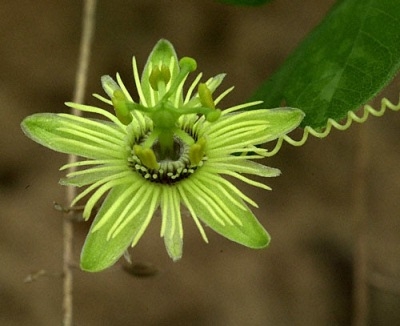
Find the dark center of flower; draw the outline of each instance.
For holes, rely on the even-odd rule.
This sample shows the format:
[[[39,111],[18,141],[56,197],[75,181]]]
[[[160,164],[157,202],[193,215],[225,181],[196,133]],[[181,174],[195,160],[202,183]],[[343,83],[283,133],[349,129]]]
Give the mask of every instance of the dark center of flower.
[[[204,142],[197,141],[194,145],[190,145],[185,142],[179,137],[174,134],[173,141],[173,150],[167,158],[162,153],[159,139],[155,140],[148,152],[140,146],[146,141],[147,135],[141,138],[140,143],[133,146],[131,151],[131,155],[129,159],[129,165],[133,171],[139,173],[142,177],[151,182],[172,185],[192,175],[198,168],[202,166],[207,159],[204,153]],[[201,150],[195,150],[195,156],[193,153],[193,146],[201,147]]]

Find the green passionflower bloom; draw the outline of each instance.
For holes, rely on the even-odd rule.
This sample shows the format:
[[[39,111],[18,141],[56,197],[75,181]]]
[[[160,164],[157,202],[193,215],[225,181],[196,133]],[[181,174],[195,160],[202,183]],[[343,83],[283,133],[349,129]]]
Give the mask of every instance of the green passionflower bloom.
[[[264,184],[250,179],[242,174],[270,177],[278,176],[281,171],[250,161],[262,158],[267,151],[256,146],[275,139],[296,128],[304,116],[299,109],[283,108],[268,110],[241,110],[261,103],[255,102],[235,106],[221,111],[215,107],[233,88],[229,89],[213,100],[213,94],[224,78],[222,73],[200,84],[201,74],[197,76],[184,95],[183,87],[189,73],[196,69],[196,62],[190,58],[182,58],[179,62],[172,45],[167,40],[160,40],[151,53],[140,80],[135,59],[133,57],[133,74],[139,96],[139,103],[133,100],[117,73],[117,82],[108,76],[102,76],[102,85],[110,99],[97,95],[93,96],[114,107],[116,115],[100,108],[73,103],[65,103],[69,107],[103,116],[107,121],[64,114],[39,113],[25,118],[21,127],[28,137],[49,148],[60,152],[77,155],[88,159],[63,166],[61,171],[75,166],[80,169],[68,174],[61,184],[87,188],[74,199],[72,206],[91,193],[85,205],[83,217],[88,219],[94,206],[108,193],[97,214],[85,242],[81,255],[81,269],[88,271],[100,271],[114,264],[129,246],[135,246],[143,234],[156,211],[160,206],[161,214],[161,233],[169,256],[175,261],[182,257],[183,237],[181,206],[185,206],[192,217],[204,240],[208,242],[202,223],[230,240],[251,248],[262,248],[268,245],[271,238],[249,209],[247,203],[257,208],[257,204],[221,175],[227,175],[259,188],[270,189]]]

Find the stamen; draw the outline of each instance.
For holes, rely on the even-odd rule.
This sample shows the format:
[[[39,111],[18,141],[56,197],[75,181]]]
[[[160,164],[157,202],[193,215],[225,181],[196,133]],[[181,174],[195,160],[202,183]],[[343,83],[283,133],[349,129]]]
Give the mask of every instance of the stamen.
[[[216,122],[214,121],[218,120],[221,115],[221,110],[215,108],[215,104],[212,98],[212,94],[211,91],[205,83],[200,83],[198,87],[198,94],[201,105],[205,108],[212,109],[205,113],[205,114],[207,121],[212,122]]]
[[[205,152],[206,139],[203,137],[202,137],[194,144],[190,146],[189,154],[189,158],[192,164],[194,165],[198,165],[202,160],[204,156]]]
[[[215,109],[215,105],[213,99],[212,100],[212,95],[210,90],[205,83],[200,83],[198,87],[198,93],[200,101],[203,107]]]
[[[130,112],[128,104],[129,102],[124,93],[121,89],[118,89],[113,92],[112,101],[117,118],[124,124],[127,125],[133,120],[132,116]]]
[[[153,150],[149,148],[143,148],[142,146],[138,145],[134,145],[134,148],[135,154],[141,161],[143,165],[150,169],[157,169],[159,168],[159,164],[157,161],[156,156]]]

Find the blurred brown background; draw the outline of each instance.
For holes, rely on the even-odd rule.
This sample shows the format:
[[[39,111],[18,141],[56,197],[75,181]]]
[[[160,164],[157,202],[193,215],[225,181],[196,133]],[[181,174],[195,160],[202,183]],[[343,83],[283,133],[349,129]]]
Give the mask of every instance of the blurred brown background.
[[[274,190],[268,193],[245,187],[260,204],[256,214],[272,235],[273,240],[269,249],[258,251],[246,249],[209,231],[210,245],[204,244],[192,221],[185,220],[184,258],[176,264],[168,258],[159,235],[160,220],[155,219],[133,253],[133,260],[155,265],[159,273],[147,278],[139,278],[122,271],[120,264],[98,275],[75,271],[75,325],[350,325],[351,315],[353,228],[353,182],[360,125],[355,125],[346,132],[335,131],[325,140],[310,139],[301,149],[286,145],[277,156],[264,161],[268,165],[281,168],[283,175],[267,182]],[[0,325],[61,325],[62,279],[62,239],[61,214],[53,209],[52,201],[65,204],[64,189],[56,182],[64,175],[57,170],[66,160],[66,156],[43,148],[24,137],[18,125],[24,117],[35,112],[66,112],[63,102],[71,99],[77,60],[81,23],[81,1],[29,1],[3,1],[0,5],[0,139],[1,145],[0,180]],[[87,103],[99,104],[89,93],[101,93],[100,75],[120,72],[128,87],[132,87],[131,56],[136,55],[141,69],[149,52],[159,38],[167,38],[174,44],[179,55],[194,56],[205,78],[221,72],[228,72],[223,89],[235,84],[236,89],[222,104],[226,106],[246,100],[261,81],[272,73],[299,42],[322,18],[334,1],[302,0],[279,0],[260,8],[238,8],[226,6],[210,0],[128,1],[99,1],[96,33],[89,75]],[[370,156],[367,181],[368,243],[370,278],[370,325],[400,325],[400,219],[399,212],[400,176],[399,113],[388,112],[382,119],[372,118],[362,126]],[[77,260],[89,223],[76,225],[75,249]],[[398,78],[385,91],[385,95],[397,102],[399,82]],[[45,269],[48,275],[30,283],[23,282],[27,275]]]

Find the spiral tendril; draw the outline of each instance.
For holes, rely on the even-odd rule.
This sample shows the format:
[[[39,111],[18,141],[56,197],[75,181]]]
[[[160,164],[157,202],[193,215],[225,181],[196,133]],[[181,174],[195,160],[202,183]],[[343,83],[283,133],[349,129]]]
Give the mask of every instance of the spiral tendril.
[[[381,99],[381,105],[379,109],[375,109],[370,105],[366,105],[362,108],[363,113],[361,117],[357,116],[355,112],[351,111],[348,112],[346,122],[343,124],[339,123],[330,117],[327,121],[327,124],[324,130],[320,132],[316,130],[309,126],[305,126],[301,139],[297,140],[293,139],[288,135],[284,135],[279,138],[278,139],[273,149],[265,154],[265,156],[269,157],[273,156],[278,153],[282,146],[284,142],[286,142],[294,146],[298,147],[304,145],[307,140],[309,135],[322,139],[328,136],[333,128],[335,128],[341,131],[347,130],[351,125],[353,121],[359,123],[364,123],[368,118],[370,114],[376,117],[382,117],[388,108],[393,111],[400,111],[400,96],[398,101],[395,105],[386,98]]]

